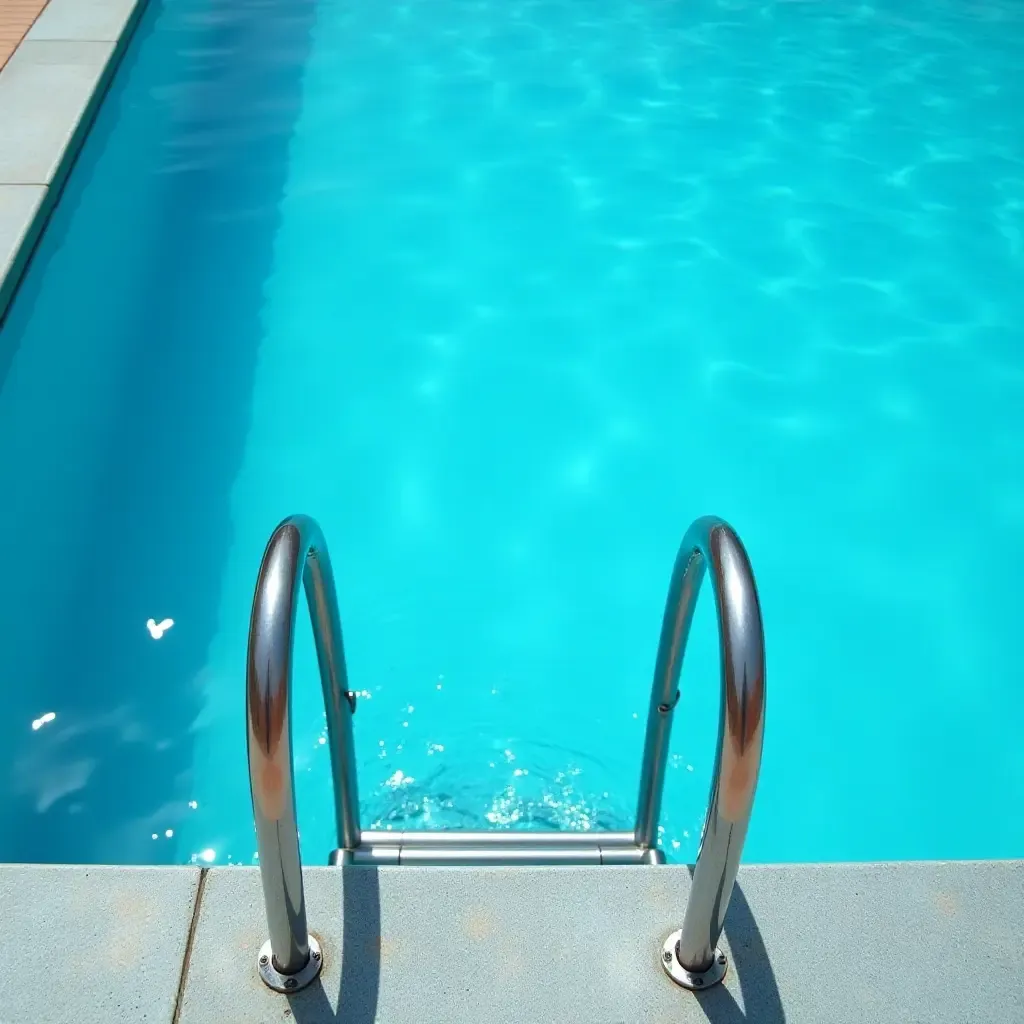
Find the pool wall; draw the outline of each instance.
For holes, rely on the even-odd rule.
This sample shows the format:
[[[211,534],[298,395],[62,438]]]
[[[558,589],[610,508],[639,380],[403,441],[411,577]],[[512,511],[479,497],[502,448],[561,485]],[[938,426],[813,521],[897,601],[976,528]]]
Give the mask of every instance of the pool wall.
[[[147,0],[50,0],[0,72],[0,323],[3,317],[120,59]]]
[[[1007,861],[762,866],[742,868],[729,910],[722,944],[731,964],[723,985],[697,995],[675,986],[658,964],[663,940],[680,925],[691,880],[687,866],[563,868],[315,868],[304,871],[310,927],[324,948],[324,969],[318,981],[294,996],[274,995],[257,978],[256,959],[266,935],[259,871],[251,868],[125,868],[0,866],[0,963],[0,1021],[142,1021],[184,1024],[296,1020],[300,1024],[440,1021],[593,1024],[654,1021],[776,1024],[928,1021],[932,1024],[1024,1020],[1024,995],[1018,951],[1024,941],[1024,863]]]

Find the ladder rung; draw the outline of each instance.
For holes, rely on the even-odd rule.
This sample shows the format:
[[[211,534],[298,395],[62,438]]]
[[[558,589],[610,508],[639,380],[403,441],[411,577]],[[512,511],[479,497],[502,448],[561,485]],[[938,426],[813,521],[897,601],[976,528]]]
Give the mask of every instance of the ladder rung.
[[[433,847],[483,847],[502,846],[525,847],[637,847],[634,831],[605,831],[573,832],[509,830],[475,831],[453,829],[445,831],[387,830],[363,830],[360,835],[361,844],[389,846],[410,845]]]
[[[517,845],[510,841],[507,833],[501,837],[504,841],[481,845],[422,843],[364,843],[352,850],[335,850],[330,859],[331,865],[399,865],[422,866],[584,865],[634,865],[664,862],[659,851],[624,845],[599,846],[591,839],[590,844],[577,843],[561,845],[536,843]]]

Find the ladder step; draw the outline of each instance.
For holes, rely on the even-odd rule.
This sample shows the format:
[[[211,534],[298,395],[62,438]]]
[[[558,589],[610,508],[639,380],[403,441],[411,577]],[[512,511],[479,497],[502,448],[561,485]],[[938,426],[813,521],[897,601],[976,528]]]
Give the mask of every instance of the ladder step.
[[[592,839],[590,844],[577,843],[560,845],[532,843],[519,845],[508,841],[483,845],[420,843],[364,843],[352,850],[335,850],[330,859],[332,865],[348,865],[471,866],[548,865],[552,866],[609,865],[632,865],[664,863],[660,851],[625,845],[599,846]]]

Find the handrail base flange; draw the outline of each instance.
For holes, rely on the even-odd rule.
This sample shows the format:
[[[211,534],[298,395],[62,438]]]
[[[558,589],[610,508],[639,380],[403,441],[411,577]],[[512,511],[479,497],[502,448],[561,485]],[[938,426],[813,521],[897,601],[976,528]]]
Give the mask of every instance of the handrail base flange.
[[[299,991],[307,986],[318,977],[323,965],[323,957],[321,947],[315,936],[309,934],[308,938],[310,954],[306,965],[294,974],[284,974],[276,969],[269,938],[261,948],[258,961],[258,970],[261,980],[270,988],[278,992],[289,994]]]
[[[661,962],[664,970],[676,984],[693,991],[701,991],[720,983],[726,975],[728,964],[726,955],[716,946],[714,957],[709,967],[702,971],[696,972],[686,969],[679,961],[677,953],[678,945],[682,934],[681,929],[670,934],[663,945]]]

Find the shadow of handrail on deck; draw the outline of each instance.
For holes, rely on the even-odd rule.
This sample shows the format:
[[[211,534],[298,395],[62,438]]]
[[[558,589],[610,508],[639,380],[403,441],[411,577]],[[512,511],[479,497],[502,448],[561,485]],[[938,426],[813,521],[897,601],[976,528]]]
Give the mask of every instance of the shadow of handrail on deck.
[[[322,978],[300,993],[287,997],[296,1024],[374,1024],[377,1016],[381,967],[381,913],[379,873],[377,867],[343,867],[341,976],[335,1000],[325,990]],[[782,1000],[763,938],[740,884],[735,885],[725,923],[731,957],[730,969],[742,992],[742,1008],[726,984],[694,995],[710,1024],[785,1024],[786,1018]],[[326,949],[327,956],[338,957],[340,951]]]
[[[766,947],[753,914],[738,881],[733,891],[726,918],[725,932],[729,940],[731,959],[729,970],[734,973],[742,994],[743,1008],[737,1003],[732,991],[723,984],[695,995],[710,1024],[785,1024],[785,1011]]]
[[[288,1000],[296,1024],[320,1024],[343,1021],[347,1024],[372,1024],[376,1020],[380,985],[381,939],[380,885],[378,869],[370,866],[350,867],[342,867],[342,947],[340,951],[341,971],[339,989],[336,999],[332,1001],[325,990],[321,979]],[[339,956],[339,950],[325,950],[325,954]]]

